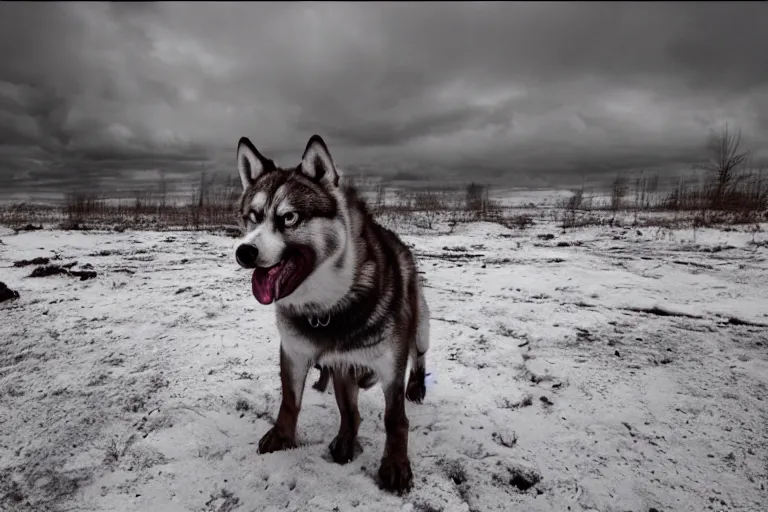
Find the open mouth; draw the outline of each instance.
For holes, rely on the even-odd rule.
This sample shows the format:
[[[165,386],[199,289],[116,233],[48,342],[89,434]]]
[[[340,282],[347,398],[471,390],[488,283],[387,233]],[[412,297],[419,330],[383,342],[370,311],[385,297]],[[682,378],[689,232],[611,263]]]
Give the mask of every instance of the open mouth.
[[[280,262],[273,266],[265,268],[259,267],[254,270],[252,277],[252,289],[254,297],[263,305],[268,305],[289,295],[308,277],[314,267],[314,252],[306,248],[289,248]]]

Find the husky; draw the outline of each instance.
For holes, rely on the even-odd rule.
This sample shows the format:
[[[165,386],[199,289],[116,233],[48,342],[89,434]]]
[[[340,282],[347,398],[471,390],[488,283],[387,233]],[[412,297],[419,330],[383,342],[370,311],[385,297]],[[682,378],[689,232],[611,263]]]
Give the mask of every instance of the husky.
[[[341,417],[338,433],[328,447],[335,463],[349,463],[361,448],[356,438],[361,420],[358,408],[358,393],[380,383],[384,391],[386,440],[378,472],[381,488],[398,493],[411,489],[413,477],[408,452],[409,423],[405,410],[405,400],[421,403],[425,397],[425,360],[429,345],[429,312],[412,253],[396,234],[377,223],[354,188],[340,184],[341,175],[322,137],[314,134],[308,141],[298,166],[283,168],[261,154],[246,136],[238,140],[237,161],[243,190],[238,207],[243,236],[235,245],[235,259],[241,267],[252,270],[252,294],[261,305],[274,304],[280,341],[281,404],[275,424],[259,441],[258,452],[264,454],[297,447],[296,430],[308,370],[314,367],[324,372],[314,387],[323,391],[332,375],[334,393]]]

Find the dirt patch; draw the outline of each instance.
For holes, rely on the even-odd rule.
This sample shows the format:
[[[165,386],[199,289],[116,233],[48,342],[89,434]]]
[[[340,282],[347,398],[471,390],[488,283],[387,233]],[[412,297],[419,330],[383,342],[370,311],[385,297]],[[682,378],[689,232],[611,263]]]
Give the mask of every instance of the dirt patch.
[[[2,302],[13,299],[19,298],[19,292],[9,289],[6,284],[0,281],[0,302]]]
[[[424,258],[440,259],[450,261],[459,261],[464,260],[477,259],[485,257],[485,254],[481,253],[459,252],[453,252],[435,253],[417,252],[417,256]]]
[[[117,251],[111,250],[99,250],[101,251],[94,252],[89,254],[88,256],[95,257],[100,257],[107,256],[117,255],[121,254]]]
[[[649,308],[636,308],[632,307],[628,308],[625,308],[625,310],[641,313],[651,314],[657,316],[680,317],[699,319],[704,318],[699,315],[694,315],[676,311],[674,311],[656,306]]]
[[[768,327],[768,324],[764,323],[756,322],[751,321],[735,317],[729,317],[726,324],[733,325],[741,326],[760,327]]]
[[[43,225],[35,226],[31,224],[28,224],[22,227],[14,228],[15,233],[32,231],[43,230]]]
[[[30,260],[23,260],[15,261],[13,264],[14,267],[19,268],[32,265],[46,265],[50,262],[50,258],[44,257],[38,257]]]
[[[507,475],[495,475],[495,479],[501,483],[506,483],[514,487],[520,491],[526,491],[539,483],[543,479],[540,473],[536,468],[523,464],[513,464],[506,467]]]
[[[7,510],[4,506],[9,506],[9,510],[33,510],[37,511],[48,510],[54,510],[65,501],[75,494],[80,487],[89,480],[89,476],[84,471],[62,472],[49,468],[42,468],[14,472],[9,469],[0,474],[0,481],[6,482],[0,486],[0,509]]]
[[[68,231],[90,231],[91,227],[87,225],[78,222],[70,221],[66,221],[58,225],[58,229]]]
[[[70,271],[69,274],[75,277],[79,277],[81,281],[83,281],[95,278],[98,274],[94,271],[90,270],[78,270],[76,271]]]
[[[712,265],[705,264],[688,261],[680,260],[672,260],[672,263],[680,265],[691,266],[693,267],[706,269],[711,270],[714,268]]]
[[[222,489],[217,493],[212,493],[209,500],[205,504],[204,512],[229,512],[234,510],[240,506],[240,499],[231,492],[226,489]]]
[[[54,275],[64,274],[68,274],[69,270],[61,266],[57,265],[47,265],[43,266],[36,267],[28,277],[46,277]]]
[[[510,430],[506,432],[492,432],[492,439],[498,444],[504,447],[509,448],[513,448],[517,444],[518,438],[515,432]]]
[[[46,277],[56,275],[68,275],[74,277],[79,277],[81,281],[96,278],[97,274],[94,270],[69,270],[75,263],[67,265],[49,265],[36,267],[28,277],[38,278],[39,277]]]
[[[533,403],[533,396],[529,394],[526,394],[518,400],[511,400],[505,397],[501,399],[499,403],[497,404],[499,408],[504,409],[508,409],[513,410],[518,409],[524,407],[530,407]]]

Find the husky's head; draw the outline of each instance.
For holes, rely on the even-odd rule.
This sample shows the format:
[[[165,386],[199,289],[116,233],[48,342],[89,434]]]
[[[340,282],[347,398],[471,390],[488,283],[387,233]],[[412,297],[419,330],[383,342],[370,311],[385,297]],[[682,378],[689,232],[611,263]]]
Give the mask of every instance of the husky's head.
[[[241,268],[253,269],[252,282],[253,295],[262,305],[275,302],[292,307],[330,308],[345,294],[351,284],[351,251],[347,250],[347,231],[349,223],[344,196],[339,186],[339,174],[326,145],[320,136],[314,134],[309,140],[299,165],[292,168],[280,168],[270,159],[263,156],[247,138],[241,138],[238,145],[237,160],[243,191],[240,204],[240,215],[245,234],[236,244],[235,257]]]

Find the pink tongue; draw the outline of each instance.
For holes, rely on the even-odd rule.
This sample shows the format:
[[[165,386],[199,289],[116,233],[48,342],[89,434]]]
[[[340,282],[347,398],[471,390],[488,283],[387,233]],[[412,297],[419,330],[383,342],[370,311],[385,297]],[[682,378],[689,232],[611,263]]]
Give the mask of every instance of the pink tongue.
[[[252,277],[252,292],[256,299],[262,304],[267,305],[272,303],[276,298],[276,294],[277,290],[275,285],[278,280],[283,269],[283,265],[279,265],[266,269],[258,268],[254,270]]]

